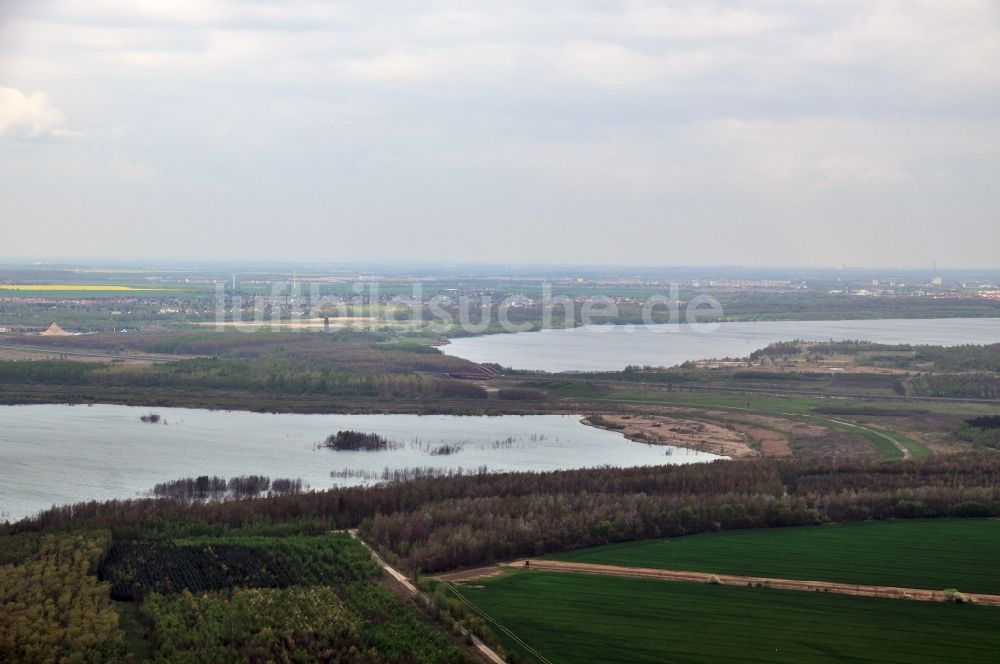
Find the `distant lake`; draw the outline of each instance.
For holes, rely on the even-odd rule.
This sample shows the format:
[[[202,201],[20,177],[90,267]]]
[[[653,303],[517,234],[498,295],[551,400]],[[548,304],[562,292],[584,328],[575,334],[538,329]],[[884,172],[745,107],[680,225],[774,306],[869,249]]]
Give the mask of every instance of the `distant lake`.
[[[983,344],[1000,342],[1000,318],[955,318],[949,319],[895,319],[873,320],[733,322],[721,323],[713,333],[700,333],[685,325],[632,326],[628,325],[596,325],[571,329],[457,338],[441,348],[443,352],[477,362],[494,362],[506,367],[554,372],[567,371],[618,371],[629,365],[674,366],[689,360],[745,356],[774,342],[798,339],[816,341],[857,339],[890,344],[900,343],[938,345]]]
[[[235,476],[253,474],[301,479],[315,490],[376,481],[362,478],[331,478],[330,471],[359,470],[380,476],[384,469],[419,467],[474,470],[484,465],[491,471],[541,471],[610,465],[622,467],[703,462],[720,457],[681,448],[648,445],[627,440],[620,434],[582,425],[579,416],[550,415],[530,416],[304,415],[166,408],[153,408],[167,423],[147,424],[138,419],[151,409],[109,405],[28,405],[0,407],[0,520],[21,518],[55,505],[98,499],[130,498],[150,490],[157,483],[198,475]],[[400,444],[398,449],[372,452],[317,449],[315,445],[340,429],[376,433]],[[431,449],[446,444],[460,446],[458,454],[431,456]]]

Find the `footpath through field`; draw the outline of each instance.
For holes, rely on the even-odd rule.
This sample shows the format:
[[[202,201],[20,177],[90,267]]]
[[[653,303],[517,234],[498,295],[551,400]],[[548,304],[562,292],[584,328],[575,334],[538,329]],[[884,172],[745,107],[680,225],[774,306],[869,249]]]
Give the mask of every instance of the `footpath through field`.
[[[359,536],[357,529],[349,529],[348,533],[366,548],[377,563],[381,567],[409,593],[419,599],[427,605],[431,605],[430,599],[408,580],[406,576],[391,566]],[[473,634],[462,628],[463,636],[468,636],[476,649],[488,660],[494,664],[506,664],[503,658]]]
[[[743,576],[675,570],[532,559],[522,560],[503,565],[438,576],[443,580],[462,580],[491,575],[503,566],[519,569],[582,573],[707,583],[719,583],[725,585],[757,586],[785,590],[815,591],[839,594],[925,601],[956,601],[954,593],[936,590],[816,581]],[[1000,595],[973,593],[960,593],[965,599],[979,604],[1000,606]]]

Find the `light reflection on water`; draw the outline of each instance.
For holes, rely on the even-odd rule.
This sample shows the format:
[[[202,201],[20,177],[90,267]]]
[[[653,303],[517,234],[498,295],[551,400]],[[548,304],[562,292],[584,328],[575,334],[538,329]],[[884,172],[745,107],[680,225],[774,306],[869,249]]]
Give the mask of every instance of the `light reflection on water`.
[[[550,415],[510,416],[388,415],[303,415],[155,408],[166,423],[146,424],[138,418],[151,409],[109,405],[32,405],[0,407],[0,518],[18,519],[54,505],[95,499],[126,498],[145,493],[157,483],[198,475],[234,476],[252,474],[301,479],[315,490],[371,482],[367,477],[330,477],[330,471],[361,470],[381,476],[384,470],[417,467],[474,470],[484,465],[491,471],[539,471],[608,465],[625,466],[691,463],[719,458],[702,452],[632,442],[617,433],[579,424],[580,416]],[[317,444],[336,431],[348,429],[376,433],[403,444],[397,449],[376,452],[317,450]],[[432,456],[429,452],[446,444],[462,446],[458,453]]]
[[[776,341],[804,340],[819,341],[840,340],[864,340],[889,344],[904,343],[938,345],[983,344],[1000,342],[1000,318],[967,319],[905,319],[877,320],[736,322],[719,324],[715,332],[699,333],[686,326],[656,325],[647,327],[622,325],[581,327],[573,329],[457,338],[441,348],[443,352],[477,362],[493,362],[517,369],[552,371],[618,371],[629,365],[674,366],[690,360],[745,356]]]

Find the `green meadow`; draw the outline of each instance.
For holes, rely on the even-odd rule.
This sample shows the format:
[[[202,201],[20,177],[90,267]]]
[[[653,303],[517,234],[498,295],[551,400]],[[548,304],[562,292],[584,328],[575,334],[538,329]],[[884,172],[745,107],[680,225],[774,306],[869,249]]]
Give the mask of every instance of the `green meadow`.
[[[1000,648],[1000,608],[847,596],[830,594],[537,571],[513,571],[502,576],[471,581],[458,586],[458,592],[553,664],[588,662],[631,664],[673,662],[857,662],[887,663],[995,661]],[[496,626],[505,647],[527,655],[531,654]]]
[[[554,559],[577,562],[698,571],[713,573],[935,589],[956,588],[963,591],[1000,594],[1000,519],[907,519],[829,525],[719,532],[664,539],[629,542],[577,550],[550,556]]]

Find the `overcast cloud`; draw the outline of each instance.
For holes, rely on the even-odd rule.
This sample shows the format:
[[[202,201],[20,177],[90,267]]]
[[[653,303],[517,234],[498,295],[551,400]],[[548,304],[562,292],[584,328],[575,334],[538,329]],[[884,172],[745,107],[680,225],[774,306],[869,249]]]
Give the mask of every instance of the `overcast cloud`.
[[[918,2],[844,1],[816,2],[357,2],[0,0],[0,257],[109,257],[583,263],[901,266],[1000,267],[1000,4],[994,0]]]

